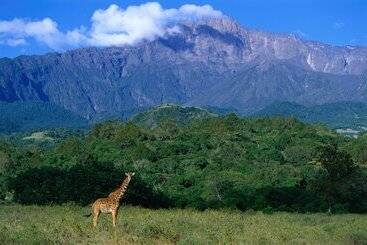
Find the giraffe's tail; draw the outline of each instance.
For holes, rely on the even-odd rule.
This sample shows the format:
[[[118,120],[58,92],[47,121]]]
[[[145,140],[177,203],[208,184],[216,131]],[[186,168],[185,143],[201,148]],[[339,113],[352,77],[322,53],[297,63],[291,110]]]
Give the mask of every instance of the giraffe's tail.
[[[82,215],[85,217],[89,217],[93,214],[91,213],[90,213],[86,215]]]

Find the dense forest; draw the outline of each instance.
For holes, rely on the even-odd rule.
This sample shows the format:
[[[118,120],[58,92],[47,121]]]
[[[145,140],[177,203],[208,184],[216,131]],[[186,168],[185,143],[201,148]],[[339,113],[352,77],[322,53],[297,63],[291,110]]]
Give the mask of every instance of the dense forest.
[[[95,199],[106,195],[123,181],[125,171],[135,171],[136,173],[124,201],[130,204],[153,208],[188,207],[202,210],[210,208],[234,208],[242,210],[254,209],[269,212],[281,210],[295,212],[367,212],[367,135],[361,135],[356,139],[343,136],[323,126],[303,123],[293,118],[241,118],[233,114],[222,116],[197,118],[190,116],[190,122],[181,123],[173,117],[163,117],[153,122],[145,116],[135,117],[134,122],[107,121],[96,125],[87,133],[72,133],[52,145],[17,144],[4,138],[0,144],[0,199],[4,202],[16,202],[24,204],[55,204],[71,202],[87,206]],[[144,118],[143,123],[139,123],[139,118]]]

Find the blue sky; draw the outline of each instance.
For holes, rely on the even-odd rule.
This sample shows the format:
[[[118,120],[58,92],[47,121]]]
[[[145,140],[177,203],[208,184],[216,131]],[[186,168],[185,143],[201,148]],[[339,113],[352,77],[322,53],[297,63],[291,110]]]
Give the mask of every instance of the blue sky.
[[[158,1],[163,9],[178,8],[185,4],[203,5],[207,4],[238,21],[245,26],[258,29],[276,32],[296,33],[307,39],[317,40],[335,45],[367,45],[367,1],[363,0],[241,0],[186,1],[179,0]],[[135,1],[121,0],[117,1],[103,0],[0,0],[0,57],[13,57],[23,54],[38,54],[56,50],[60,51],[80,46],[80,43],[90,43],[97,43],[101,46],[101,42],[79,41],[80,37],[86,39],[83,33],[87,33],[91,27],[91,18],[97,9],[107,10],[112,3],[120,7],[114,12],[120,13],[130,5],[141,5],[148,1]],[[56,29],[57,35],[50,37],[40,33],[35,34],[33,26],[27,24],[38,22],[43,22],[37,27]],[[62,43],[56,40],[57,38],[64,39],[69,37],[78,38],[78,44]],[[103,15],[100,20],[100,28],[104,28],[101,23],[107,15]],[[155,33],[149,33],[150,37],[159,34],[159,30]],[[25,28],[21,31],[14,31],[14,28]],[[68,31],[78,36],[67,34]],[[22,20],[15,23],[14,19]],[[46,16],[50,19],[45,20]]]

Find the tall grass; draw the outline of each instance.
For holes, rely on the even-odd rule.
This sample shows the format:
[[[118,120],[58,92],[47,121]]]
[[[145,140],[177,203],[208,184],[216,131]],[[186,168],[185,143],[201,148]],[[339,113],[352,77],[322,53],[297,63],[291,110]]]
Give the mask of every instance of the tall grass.
[[[367,244],[367,216],[352,214],[335,215],[319,214],[298,214],[284,213],[264,214],[260,212],[218,211],[209,210],[202,212],[194,210],[151,210],[137,207],[123,206],[119,211],[117,227],[113,229],[110,215],[102,214],[97,228],[92,228],[91,217],[87,218],[82,216],[90,212],[90,208],[70,205],[60,206],[38,206],[0,205],[0,244],[122,244],[171,244],[175,243],[182,244],[210,244],[214,243],[227,244],[266,244],[273,243],[282,244],[286,243],[293,244]]]

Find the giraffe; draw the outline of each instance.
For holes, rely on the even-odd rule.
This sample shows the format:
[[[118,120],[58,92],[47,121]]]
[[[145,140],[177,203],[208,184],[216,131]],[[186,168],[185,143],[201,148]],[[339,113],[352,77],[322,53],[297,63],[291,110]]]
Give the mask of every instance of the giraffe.
[[[123,196],[128,186],[131,179],[135,174],[134,172],[129,172],[124,174],[126,175],[126,176],[123,182],[120,187],[119,187],[114,191],[109,194],[108,197],[104,198],[100,198],[95,201],[92,206],[93,222],[93,226],[96,227],[98,219],[99,216],[101,212],[104,213],[111,213],[112,215],[112,220],[114,228],[116,225],[116,219],[118,211],[120,205],[119,201]]]

